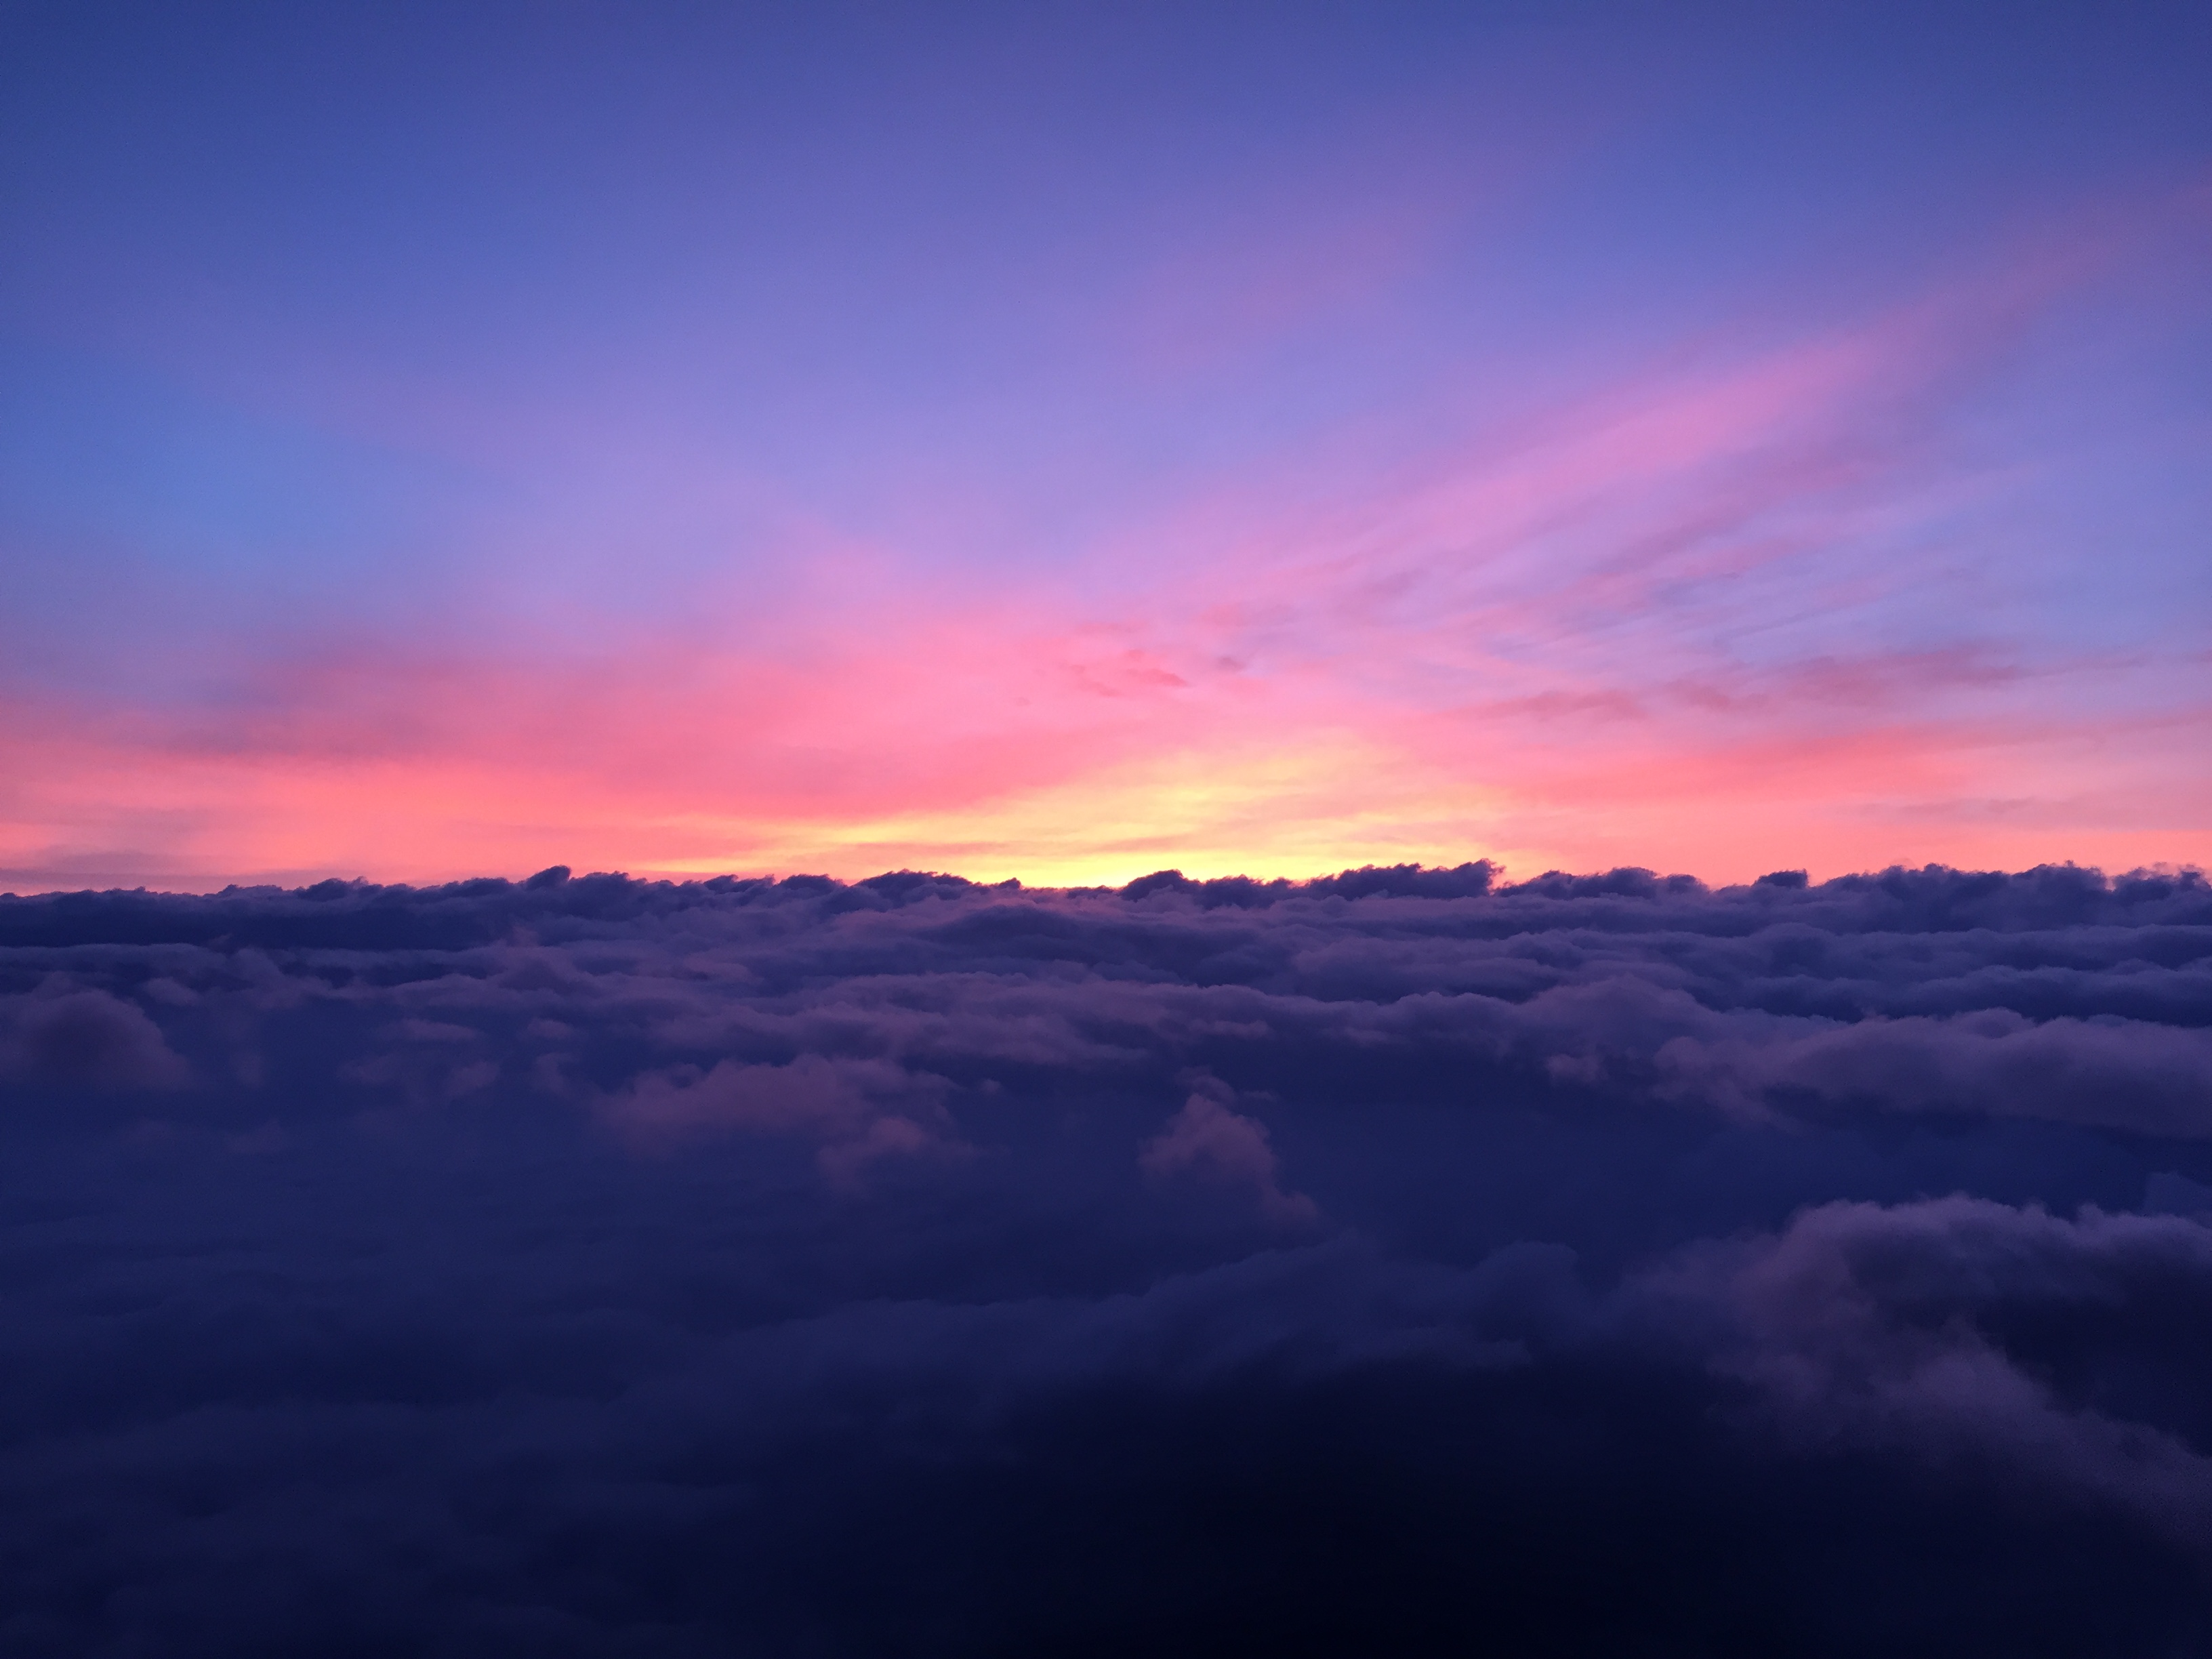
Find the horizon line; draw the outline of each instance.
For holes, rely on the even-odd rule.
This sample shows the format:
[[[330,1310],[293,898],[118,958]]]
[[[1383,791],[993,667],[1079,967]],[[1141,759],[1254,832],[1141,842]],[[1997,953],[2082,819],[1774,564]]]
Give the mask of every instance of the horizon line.
[[[298,884],[230,882],[217,889],[158,888],[144,885],[0,890],[0,899],[23,902],[65,897],[143,896],[150,898],[207,899],[249,895],[342,896],[343,892],[434,894],[496,884],[512,891],[550,890],[575,883],[618,881],[626,884],[732,891],[817,883],[844,891],[903,878],[952,884],[978,891],[1141,898],[1160,892],[1269,892],[1285,896],[1359,877],[1462,878],[1468,885],[1455,896],[1504,896],[1550,882],[1620,884],[1609,890],[1620,896],[1654,896],[1660,890],[1716,894],[1765,887],[1804,891],[1894,875],[2021,876],[2057,871],[2094,878],[2107,891],[2131,880],[2205,881],[2206,867],[2191,862],[2162,860],[2115,872],[2069,859],[2011,869],[1972,868],[1933,861],[1838,872],[1814,881],[1808,867],[1779,868],[1746,881],[1711,882],[1687,872],[1661,872],[1646,866],[1624,865],[1590,872],[1551,868],[1532,876],[1510,879],[1509,866],[1486,857],[1454,865],[1367,864],[1297,878],[1234,874],[1194,878],[1174,867],[1158,869],[1121,883],[1050,884],[1010,877],[990,882],[950,872],[901,867],[853,879],[809,871],[703,873],[615,870],[577,872],[558,863],[524,876],[480,873],[422,884],[331,876]]]

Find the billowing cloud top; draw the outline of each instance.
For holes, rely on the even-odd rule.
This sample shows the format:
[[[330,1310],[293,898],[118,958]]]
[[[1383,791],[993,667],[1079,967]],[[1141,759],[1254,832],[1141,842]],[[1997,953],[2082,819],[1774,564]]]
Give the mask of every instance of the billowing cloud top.
[[[1482,864],[1361,870],[1303,884],[1158,874],[1119,890],[1030,890],[927,874],[665,883],[548,871],[526,882],[0,897],[0,1122],[8,1182],[0,1644],[11,1653],[1692,1652],[2180,1653],[2203,1649],[2212,1507],[2212,890],[2198,874],[1899,870],[1812,884],[1793,871],[1725,890],[1636,870],[1509,884]]]

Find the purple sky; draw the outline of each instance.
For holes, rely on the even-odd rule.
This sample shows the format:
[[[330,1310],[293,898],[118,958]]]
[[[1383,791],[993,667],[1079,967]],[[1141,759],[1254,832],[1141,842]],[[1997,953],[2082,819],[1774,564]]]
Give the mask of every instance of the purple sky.
[[[1735,879],[1779,865],[2203,861],[2212,854],[2207,622],[2212,612],[2212,23],[2178,5],[2110,11],[1477,8],[713,12],[669,9],[15,9],[0,76],[0,882],[14,887],[524,872],[550,861],[665,872],[931,866],[1048,881],[1492,856],[1520,871],[1633,862]]]

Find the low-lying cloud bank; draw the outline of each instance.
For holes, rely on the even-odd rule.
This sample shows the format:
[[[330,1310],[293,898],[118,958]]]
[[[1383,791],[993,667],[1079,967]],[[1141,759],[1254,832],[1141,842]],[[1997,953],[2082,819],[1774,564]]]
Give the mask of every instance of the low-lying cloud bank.
[[[2199,875],[1921,871],[1718,890],[1636,871],[1506,884],[1482,866],[1354,872],[1304,884],[1152,877],[1116,891],[1035,892],[922,874],[669,884],[550,871],[524,883],[0,897],[0,1109],[9,1310],[0,1356],[0,1650],[18,1654],[1431,1653],[2177,1653],[2212,1644],[2212,890]]]

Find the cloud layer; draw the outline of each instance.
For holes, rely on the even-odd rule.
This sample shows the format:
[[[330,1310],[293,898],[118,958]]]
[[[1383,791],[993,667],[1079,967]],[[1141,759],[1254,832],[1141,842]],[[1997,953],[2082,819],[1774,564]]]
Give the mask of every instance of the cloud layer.
[[[1896,871],[1810,885],[1794,872],[1724,890],[1633,869],[1509,884],[1474,866],[1362,870],[1304,884],[1154,876],[1121,890],[1035,891],[921,874],[667,884],[550,870],[528,882],[0,898],[0,1095],[10,1297],[0,1408],[1,1645],[23,1654],[1438,1651],[2170,1653],[2205,1644],[2201,1574],[2212,1568],[2212,891],[2197,875]]]

